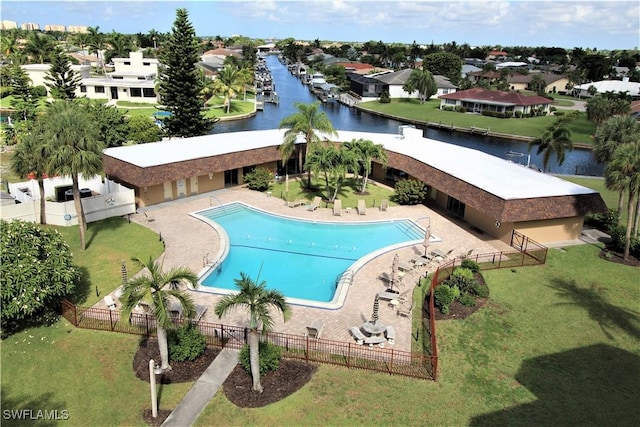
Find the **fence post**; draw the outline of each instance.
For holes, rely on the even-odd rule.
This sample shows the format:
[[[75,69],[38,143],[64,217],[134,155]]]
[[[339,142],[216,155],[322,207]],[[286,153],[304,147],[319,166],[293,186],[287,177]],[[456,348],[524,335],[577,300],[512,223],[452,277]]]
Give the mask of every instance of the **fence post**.
[[[351,349],[351,347],[352,343],[348,343],[348,347],[347,358],[346,362],[348,368],[350,367]]]
[[[112,310],[109,310],[110,326],[111,331],[115,330],[114,329],[113,327]]]
[[[74,319],[74,326],[78,327],[77,311],[77,307],[74,303],[73,305]]]
[[[150,335],[149,328],[149,324],[148,315],[149,314],[145,313],[145,322],[146,336],[149,337]]]
[[[306,344],[305,359],[308,364],[309,361],[309,336],[306,336]]]

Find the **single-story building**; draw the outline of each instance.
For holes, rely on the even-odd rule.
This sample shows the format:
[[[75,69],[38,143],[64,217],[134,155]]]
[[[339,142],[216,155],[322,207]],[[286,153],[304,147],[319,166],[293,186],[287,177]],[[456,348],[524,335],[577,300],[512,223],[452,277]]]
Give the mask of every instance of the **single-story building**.
[[[385,72],[368,75],[361,75],[353,73],[347,74],[350,84],[350,90],[363,98],[379,98],[385,90],[391,98],[419,98],[419,92],[415,91],[411,93],[406,92],[403,87],[409,78],[414,69],[404,69],[394,72]],[[436,96],[456,92],[457,86],[453,85],[448,78],[440,75],[433,75],[437,88]]]
[[[384,146],[388,156],[387,168],[374,162],[371,178],[392,185],[399,179],[410,178],[421,180],[428,186],[428,203],[443,209],[491,237],[508,241],[514,229],[542,243],[578,239],[587,213],[602,212],[607,208],[598,192],[479,151],[425,138],[422,130],[403,126],[400,134],[390,134],[338,131],[337,143],[362,138]],[[277,172],[281,167],[279,147],[283,140],[284,130],[272,130],[226,133],[106,149],[103,155],[105,172],[108,178],[134,189],[137,205],[146,206],[242,184],[244,175],[259,166]],[[305,145],[301,139],[298,144]]]
[[[476,87],[466,90],[439,96],[441,100],[441,110],[447,106],[456,108],[461,107],[465,108],[467,112],[476,113],[481,113],[484,111],[488,111],[507,114],[513,114],[517,112],[527,115],[535,111],[548,112],[552,100],[544,97],[535,95],[527,96],[515,92],[495,91]]]
[[[530,84],[535,75],[542,77],[545,82],[544,93],[551,93],[566,92],[569,80],[566,76],[552,73],[530,73],[525,75],[517,74],[507,77],[507,81],[512,91],[530,90]]]
[[[626,93],[633,99],[640,99],[640,83],[636,82],[631,82],[627,76],[621,80],[605,80],[577,85],[573,88],[574,96],[582,97],[591,97],[590,88],[595,87],[595,94],[603,94],[607,92],[622,93]]]

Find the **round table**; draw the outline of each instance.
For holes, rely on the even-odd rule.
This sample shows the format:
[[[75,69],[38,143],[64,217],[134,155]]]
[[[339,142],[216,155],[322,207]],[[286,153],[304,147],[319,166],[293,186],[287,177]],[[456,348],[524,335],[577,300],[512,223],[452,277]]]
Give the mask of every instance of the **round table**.
[[[395,299],[393,299],[389,301],[389,305],[394,309],[394,311],[396,310],[398,305],[399,305],[399,300]]]
[[[369,335],[370,336],[376,336],[380,335],[385,331],[386,327],[385,325],[380,322],[373,322],[369,321],[364,323],[361,327],[362,331]]]

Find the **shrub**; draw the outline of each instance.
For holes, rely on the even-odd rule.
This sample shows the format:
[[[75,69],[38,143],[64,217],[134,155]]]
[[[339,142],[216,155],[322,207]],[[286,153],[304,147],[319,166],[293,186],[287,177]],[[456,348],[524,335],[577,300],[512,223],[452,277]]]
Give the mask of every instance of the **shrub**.
[[[467,292],[468,287],[472,284],[476,282],[474,278],[474,273],[469,269],[461,267],[456,267],[449,278],[444,282],[451,287],[457,287],[462,293]]]
[[[13,88],[10,86],[0,86],[0,98],[4,98],[13,94]]]
[[[474,273],[478,273],[480,270],[480,266],[474,261],[470,259],[463,259],[461,263],[461,267],[470,270]]]
[[[194,360],[202,354],[206,348],[206,342],[205,338],[199,330],[195,326],[190,323],[188,323],[174,331],[170,331],[168,334],[168,347],[170,360],[181,362],[187,360]]]
[[[481,298],[487,298],[489,295],[489,290],[488,286],[481,284],[476,281],[476,282],[470,285],[467,290],[471,294]]]
[[[427,191],[426,185],[421,181],[410,179],[398,181],[395,187],[395,192],[392,197],[394,201],[401,205],[416,205],[421,203],[426,199]]]
[[[476,305],[476,300],[474,296],[468,293],[463,293],[458,299],[459,303],[467,307],[472,307]]]
[[[612,240],[612,245],[614,251],[622,253],[624,251],[626,236],[626,227],[621,225],[620,225],[613,228],[610,233]],[[640,239],[635,237],[632,234],[630,244],[630,254],[635,257],[640,257]]]
[[[389,94],[387,91],[383,91],[379,99],[379,102],[382,103],[389,103],[391,102]]]
[[[447,314],[449,306],[455,299],[455,291],[450,287],[444,284],[436,286],[434,290],[435,305],[439,308],[442,313]]]
[[[278,369],[281,356],[281,348],[275,345],[267,342],[259,342],[259,368],[261,377],[270,371],[274,371]],[[250,361],[249,346],[245,344],[242,348],[239,354],[239,360],[243,368],[249,373],[251,373]]]
[[[464,107],[459,105],[455,107],[455,110],[458,112],[462,113],[466,113],[467,111],[468,110]]]
[[[515,111],[514,114],[515,118],[522,118],[522,112],[520,111]]]
[[[587,215],[585,219],[585,223],[597,229],[608,233],[619,225],[619,212],[615,209],[607,209],[607,211],[603,213],[599,213],[595,214]]]
[[[248,185],[249,189],[263,192],[269,189],[273,178],[272,173],[268,170],[264,168],[257,168],[252,171],[244,175],[244,180]]]
[[[47,95],[47,91],[46,87],[42,85],[38,85],[31,88],[31,93],[33,97],[37,98],[46,97]]]

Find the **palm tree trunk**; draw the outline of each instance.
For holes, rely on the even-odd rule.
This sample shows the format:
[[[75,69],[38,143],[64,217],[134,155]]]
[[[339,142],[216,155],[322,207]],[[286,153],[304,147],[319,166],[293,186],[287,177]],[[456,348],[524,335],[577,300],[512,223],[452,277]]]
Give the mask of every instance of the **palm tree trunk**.
[[[253,382],[253,390],[262,394],[263,388],[260,382],[259,357],[259,342],[257,330],[253,329],[250,329],[248,335],[248,340],[250,356],[250,363],[251,371]]]
[[[366,190],[368,179],[368,174],[365,172],[363,175],[363,182],[361,190],[361,194],[364,194]]]
[[[637,201],[635,211],[635,218],[633,228],[633,236],[638,237],[640,218],[640,197],[637,197]]]
[[[627,260],[629,256],[632,230],[632,227],[634,219],[634,210],[636,202],[636,192],[634,189],[630,189],[629,194],[627,214],[628,216],[627,221],[627,225],[625,239],[625,243],[623,257],[624,260]]]
[[[76,211],[79,229],[80,235],[80,240],[81,250],[85,251],[86,247],[85,233],[86,231],[86,224],[84,212],[79,189],[79,184],[77,175],[74,175],[72,179],[72,189],[74,197],[74,203]]]
[[[171,370],[171,366],[169,364],[168,346],[167,337],[167,333],[165,329],[157,325],[157,338],[161,361],[161,370]]]
[[[618,200],[618,204],[617,206],[619,218],[621,218],[621,213],[623,208],[624,202],[624,191],[620,191],[619,194]]]
[[[40,194],[40,223],[42,224],[46,224],[46,211],[45,213],[46,201],[45,196],[44,179],[42,178],[38,178],[38,182]]]

